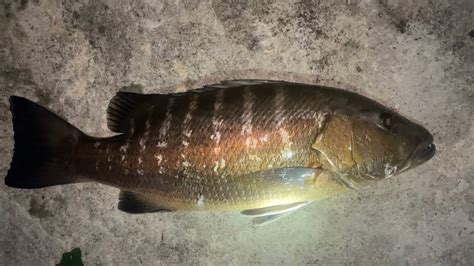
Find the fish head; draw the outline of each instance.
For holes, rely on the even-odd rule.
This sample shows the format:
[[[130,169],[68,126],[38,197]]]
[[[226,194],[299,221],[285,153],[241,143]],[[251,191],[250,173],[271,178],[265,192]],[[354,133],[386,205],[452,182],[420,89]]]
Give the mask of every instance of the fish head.
[[[422,126],[409,120],[377,103],[365,98],[360,98],[361,105],[354,104],[343,107],[332,114],[320,131],[312,147],[316,150],[323,167],[337,174],[345,183],[354,188],[364,187],[376,181],[390,177],[422,164],[434,156],[436,149],[433,143],[433,136]]]

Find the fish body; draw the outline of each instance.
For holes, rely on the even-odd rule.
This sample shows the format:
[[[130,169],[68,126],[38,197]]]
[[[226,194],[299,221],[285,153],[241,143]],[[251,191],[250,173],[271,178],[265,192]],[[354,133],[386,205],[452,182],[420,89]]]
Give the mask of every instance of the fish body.
[[[11,168],[5,182],[12,187],[34,188],[60,184],[93,181],[121,188],[119,209],[134,213],[185,210],[264,210],[276,206],[286,206],[290,209],[377,181],[413,167],[429,159],[435,153],[431,135],[427,130],[364,96],[333,88],[287,82],[250,80],[252,81],[229,81],[188,92],[172,94],[139,94],[120,92],[112,99],[108,111],[108,127],[119,135],[108,138],[96,138],[87,136],[42,108],[22,98],[15,97],[11,99],[15,134],[15,153]],[[35,153],[28,155],[21,151],[39,145],[41,134],[35,139],[25,135],[32,126],[41,130],[54,130],[57,134],[50,135]],[[31,160],[41,154],[45,161],[33,163],[33,170],[18,169],[18,162]],[[397,132],[388,129],[387,121],[397,125]],[[52,169],[64,175],[60,178],[52,178]],[[28,113],[36,114],[37,119],[31,122],[36,116],[24,117]],[[36,176],[35,182],[31,182],[31,176]],[[21,109],[27,110],[19,115]]]

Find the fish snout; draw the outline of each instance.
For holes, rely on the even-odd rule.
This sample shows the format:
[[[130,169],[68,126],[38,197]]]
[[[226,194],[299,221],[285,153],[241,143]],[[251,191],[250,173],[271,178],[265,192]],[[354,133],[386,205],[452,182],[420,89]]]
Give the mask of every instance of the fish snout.
[[[433,157],[435,155],[436,151],[436,147],[434,143],[433,142],[433,136],[429,133],[424,136],[424,138],[418,146],[414,153],[413,158],[418,164],[420,164],[427,161]]]

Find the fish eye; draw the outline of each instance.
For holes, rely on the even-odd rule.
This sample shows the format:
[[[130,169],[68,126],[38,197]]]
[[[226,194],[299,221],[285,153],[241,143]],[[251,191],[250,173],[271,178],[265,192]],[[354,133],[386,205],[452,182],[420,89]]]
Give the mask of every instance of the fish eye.
[[[386,129],[391,129],[393,125],[393,117],[390,113],[384,112],[380,115],[380,121],[382,126]]]

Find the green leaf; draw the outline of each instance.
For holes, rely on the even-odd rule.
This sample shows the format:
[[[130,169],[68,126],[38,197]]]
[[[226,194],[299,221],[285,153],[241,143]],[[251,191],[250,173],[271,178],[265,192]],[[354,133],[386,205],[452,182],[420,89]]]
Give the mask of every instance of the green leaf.
[[[68,252],[63,253],[61,260],[56,266],[84,266],[84,265],[81,258],[81,252],[80,248],[75,248]]]

